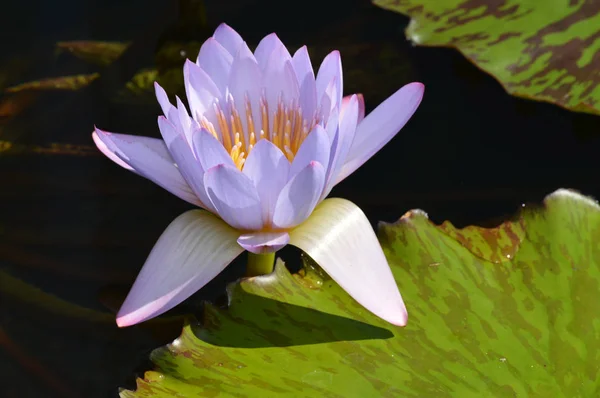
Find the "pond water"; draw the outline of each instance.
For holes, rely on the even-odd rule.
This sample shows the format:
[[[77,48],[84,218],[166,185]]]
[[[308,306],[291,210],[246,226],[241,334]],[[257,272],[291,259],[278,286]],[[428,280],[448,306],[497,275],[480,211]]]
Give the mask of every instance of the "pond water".
[[[157,237],[173,218],[192,207],[151,183],[119,168],[95,151],[90,135],[94,124],[107,130],[159,137],[155,119],[160,110],[151,94],[121,95],[123,86],[138,71],[156,66],[165,80],[188,57],[195,59],[197,47],[221,21],[230,24],[253,46],[265,35],[274,31],[293,50],[306,43],[316,65],[329,50],[341,49],[344,67],[345,93],[363,92],[368,112],[405,83],[421,80],[426,86],[424,101],[413,118],[398,136],[362,168],[333,190],[332,195],[346,198],[360,205],[375,226],[377,220],[394,221],[411,208],[423,208],[435,222],[450,220],[459,225],[494,223],[514,213],[524,202],[539,203],[545,195],[561,187],[577,189],[585,194],[600,197],[600,184],[597,171],[600,136],[597,117],[572,113],[554,106],[510,97],[497,82],[450,49],[412,47],[402,33],[409,19],[360,1],[307,0],[291,4],[273,0],[244,0],[233,2],[184,0],[66,1],[59,7],[48,1],[14,2],[3,6],[0,66],[0,88],[40,78],[99,72],[101,77],[78,91],[57,91],[0,98],[0,141],[13,148],[0,153],[0,368],[2,397],[117,397],[118,386],[134,388],[135,377],[150,367],[149,351],[176,338],[182,321],[173,315],[196,311],[202,299],[220,299],[226,284],[243,274],[243,257],[179,308],[165,315],[166,320],[118,330],[113,317]],[[55,42],[71,40],[132,41],[125,54],[107,67],[87,63],[68,54],[55,54]],[[298,253],[289,249],[282,254],[293,265]]]

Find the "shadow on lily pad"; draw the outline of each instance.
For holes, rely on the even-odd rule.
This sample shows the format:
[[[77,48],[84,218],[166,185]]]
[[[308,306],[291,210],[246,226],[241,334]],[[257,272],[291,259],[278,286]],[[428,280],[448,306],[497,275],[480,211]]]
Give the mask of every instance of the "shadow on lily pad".
[[[212,345],[226,347],[253,348],[286,347],[327,343],[339,341],[354,341],[393,338],[393,333],[387,329],[357,320],[273,299],[261,296],[245,289],[247,285],[235,283],[230,286],[229,292],[230,307],[226,310],[222,310],[210,304],[206,305],[202,327],[196,323],[190,326],[196,337]],[[254,286],[259,279],[262,290],[269,291],[269,284],[280,284],[283,277],[290,283],[295,283],[282,262],[279,259],[273,274],[254,278]],[[223,334],[223,329],[230,332]]]

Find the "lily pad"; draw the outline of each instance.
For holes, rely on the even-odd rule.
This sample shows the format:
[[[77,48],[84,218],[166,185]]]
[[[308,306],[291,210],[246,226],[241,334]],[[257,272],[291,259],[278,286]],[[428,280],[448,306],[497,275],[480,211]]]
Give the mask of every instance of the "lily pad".
[[[546,198],[542,207],[523,209],[518,220],[520,240],[509,261],[495,262],[480,253],[496,253],[496,247],[508,245],[503,233],[489,234],[483,229],[468,229],[468,242],[433,224],[421,210],[411,211],[394,224],[380,224],[380,239],[411,314],[407,328],[394,328],[368,313],[307,260],[304,270],[292,276],[280,262],[272,275],[241,280],[229,286],[229,306],[226,310],[207,304],[201,325],[192,321],[185,326],[182,335],[171,344],[153,351],[151,358],[157,367],[137,381],[137,391],[121,390],[121,397],[217,396],[384,397],[600,397],[600,312],[600,208],[597,203],[572,191],[560,190]],[[493,241],[496,235],[502,244]]]
[[[375,5],[412,17],[406,32],[407,37],[417,45],[454,47],[480,68],[495,77],[510,94],[535,100],[550,102],[574,111],[600,114],[600,76],[597,72],[600,67],[600,3],[593,1],[535,0],[372,0]]]

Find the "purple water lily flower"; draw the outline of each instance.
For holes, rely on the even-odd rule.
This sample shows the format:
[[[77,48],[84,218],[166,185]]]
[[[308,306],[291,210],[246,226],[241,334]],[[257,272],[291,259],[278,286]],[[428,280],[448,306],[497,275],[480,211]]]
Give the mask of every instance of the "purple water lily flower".
[[[309,255],[344,289],[359,303],[374,314],[395,325],[404,326],[407,321],[407,311],[381,247],[364,213],[354,203],[341,199],[325,199],[333,187],[353,172],[385,145],[406,123],[420,104],[424,88],[421,83],[411,83],[401,88],[366,117],[362,95],[342,96],[343,81],[340,54],[335,50],[325,57],[315,77],[306,47],[299,48],[292,57],[275,34],[265,36],[253,54],[239,34],[223,23],[202,46],[196,62],[186,61],[184,68],[185,87],[191,116],[179,98],[173,106],[161,86],[155,83],[156,95],[164,114],[157,119],[162,139],[111,133],[96,129],[92,136],[99,149],[117,164],[152,181],[181,198],[203,209],[187,211],[171,223],[156,243],[117,316],[118,326],[134,325],[167,311],[204,286],[245,250],[255,254],[273,253],[288,244],[297,246]]]

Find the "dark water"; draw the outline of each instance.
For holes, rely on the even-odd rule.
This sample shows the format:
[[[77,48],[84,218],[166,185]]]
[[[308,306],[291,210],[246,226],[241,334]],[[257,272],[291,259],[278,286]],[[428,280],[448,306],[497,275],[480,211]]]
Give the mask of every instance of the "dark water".
[[[46,93],[27,100],[17,116],[1,113],[0,138],[21,149],[0,153],[0,388],[2,397],[116,397],[118,385],[133,388],[135,377],[148,368],[149,350],[175,338],[181,325],[178,319],[118,330],[113,316],[155,241],[170,221],[190,206],[156,186],[112,164],[93,150],[90,134],[94,124],[111,131],[157,136],[156,119],[159,109],[150,96],[120,101],[117,93],[136,71],[157,64],[163,69],[181,65],[183,57],[162,57],[164,47],[186,50],[207,38],[223,20],[238,30],[252,46],[273,30],[293,49],[307,43],[314,58],[340,47],[343,57],[346,93],[363,92],[368,111],[410,80],[426,83],[425,100],[409,124],[387,147],[332,192],[360,205],[372,221],[393,221],[412,208],[423,208],[436,223],[448,219],[459,225],[482,223],[512,214],[523,202],[537,202],[557,188],[570,187],[592,196],[600,196],[598,173],[600,138],[597,117],[571,113],[557,107],[509,97],[493,78],[484,74],[451,49],[413,48],[402,35],[408,19],[371,6],[368,1],[307,0],[293,3],[271,0],[207,1],[205,14],[199,1],[68,1],[17,2],[3,5],[0,65],[0,87],[45,77],[100,71],[101,78],[80,91]],[[105,69],[70,56],[53,54],[55,41],[84,39],[134,41],[124,55]],[[169,316],[195,309],[202,299],[219,297],[225,283],[242,274],[243,258],[213,282]],[[54,143],[80,145],[84,148],[69,154],[39,153]],[[293,264],[294,252],[283,253]]]

